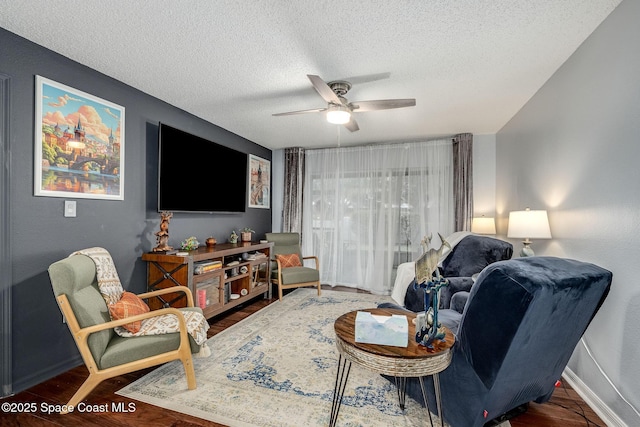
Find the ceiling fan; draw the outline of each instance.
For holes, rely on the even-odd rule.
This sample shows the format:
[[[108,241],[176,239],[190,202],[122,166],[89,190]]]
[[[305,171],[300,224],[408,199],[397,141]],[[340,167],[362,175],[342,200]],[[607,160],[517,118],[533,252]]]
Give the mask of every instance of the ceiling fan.
[[[352,85],[350,82],[341,80],[333,81],[327,83],[317,75],[307,75],[313,86],[320,95],[328,104],[326,108],[304,110],[273,114],[273,116],[281,116],[310,113],[326,112],[327,119],[330,123],[339,124],[343,124],[349,131],[354,132],[360,129],[352,114],[353,113],[409,107],[417,105],[415,99],[392,99],[360,101],[349,102],[345,97],[346,93],[351,89]]]

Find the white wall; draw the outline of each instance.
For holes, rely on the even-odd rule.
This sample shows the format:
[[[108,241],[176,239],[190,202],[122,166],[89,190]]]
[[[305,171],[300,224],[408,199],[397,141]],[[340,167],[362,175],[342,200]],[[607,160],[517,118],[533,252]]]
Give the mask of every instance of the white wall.
[[[535,241],[532,246],[538,255],[562,256],[595,263],[614,272],[611,293],[585,335],[585,341],[604,373],[600,372],[594,361],[587,353],[583,344],[579,344],[568,367],[613,417],[631,426],[640,425],[640,416],[624,399],[636,408],[640,407],[640,365],[635,360],[640,354],[640,296],[637,247],[640,235],[640,55],[638,44],[640,38],[640,0],[625,0],[497,135],[496,205],[499,217],[498,234],[506,235],[508,211],[526,208],[548,209],[553,239],[544,241]],[[609,377],[622,396],[618,396],[604,376]],[[520,242],[513,240],[514,246],[520,247]]]
[[[474,216],[478,216],[495,217],[496,197],[496,135],[474,135],[473,140],[473,183],[474,205]]]

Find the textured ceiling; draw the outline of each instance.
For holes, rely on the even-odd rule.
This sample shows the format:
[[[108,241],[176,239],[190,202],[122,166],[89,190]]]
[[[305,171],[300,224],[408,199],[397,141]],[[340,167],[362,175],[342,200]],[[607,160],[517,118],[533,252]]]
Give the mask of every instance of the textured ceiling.
[[[46,0],[0,0],[0,26],[270,149],[292,146],[314,147],[417,140],[464,132],[478,134],[497,133],[611,12],[621,0],[404,0],[384,1],[306,0],[281,1],[141,0]],[[346,97],[351,101],[393,98],[416,98],[415,108],[355,113],[361,130],[351,133],[341,126],[328,124],[321,113],[274,117],[273,113],[326,107],[305,75],[314,73],[326,80],[350,79],[354,85]]]

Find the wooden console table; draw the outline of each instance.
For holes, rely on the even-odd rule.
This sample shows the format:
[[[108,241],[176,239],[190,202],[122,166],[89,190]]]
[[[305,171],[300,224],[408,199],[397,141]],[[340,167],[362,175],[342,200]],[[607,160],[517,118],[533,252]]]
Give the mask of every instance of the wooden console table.
[[[438,413],[444,427],[444,419],[442,415],[440,388],[438,373],[447,368],[451,362],[452,355],[451,350],[455,342],[455,337],[445,326],[446,335],[444,341],[435,341],[432,350],[420,345],[415,340],[415,326],[412,321],[416,314],[396,309],[384,309],[377,308],[358,310],[370,312],[375,315],[388,316],[395,314],[406,315],[409,322],[409,338],[407,347],[401,347],[355,342],[355,321],[357,310],[347,313],[338,318],[335,322],[336,344],[340,354],[334,392],[330,421],[329,426],[335,426],[350,370],[351,362],[377,373],[396,377],[400,407],[404,410],[406,393],[406,378],[411,377],[419,378],[425,404],[429,413],[429,418],[432,422],[423,381],[423,376],[433,375],[436,402]]]
[[[200,247],[183,256],[149,252],[142,255],[142,260],[147,261],[147,287],[149,291],[180,285],[189,287],[193,294],[196,305],[201,307],[206,318],[210,318],[259,295],[271,298],[272,293],[270,281],[271,273],[271,264],[270,259],[273,243],[240,242],[236,244],[227,243],[217,244],[212,247]],[[183,293],[165,294],[162,299],[158,298],[151,299],[148,303],[152,310],[168,306],[179,307],[187,306]],[[198,267],[205,263],[218,262],[220,267],[197,275]]]

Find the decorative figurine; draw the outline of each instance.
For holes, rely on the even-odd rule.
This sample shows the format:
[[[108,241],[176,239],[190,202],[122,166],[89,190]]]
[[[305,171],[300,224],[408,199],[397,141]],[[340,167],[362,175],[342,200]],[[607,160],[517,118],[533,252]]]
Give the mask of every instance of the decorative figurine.
[[[238,239],[238,236],[234,229],[229,238],[229,242],[234,244],[237,243]]]
[[[161,212],[161,217],[160,230],[154,234],[157,236],[157,246],[151,250],[154,252],[165,252],[173,249],[173,247],[169,246],[168,243],[169,234],[168,231],[170,219],[171,219],[173,214],[170,212],[163,211],[165,212]]]
[[[432,348],[434,340],[441,340],[445,338],[445,332],[440,329],[440,325],[438,318],[439,292],[441,288],[448,285],[447,279],[441,276],[438,267],[439,260],[444,251],[445,246],[451,249],[450,244],[439,234],[442,244],[438,250],[433,249],[428,249],[431,239],[431,235],[425,237],[421,243],[424,249],[423,255],[416,261],[415,268],[415,277],[414,289],[421,288],[425,291],[424,302],[425,314],[419,314],[416,318],[416,342],[428,348]]]

